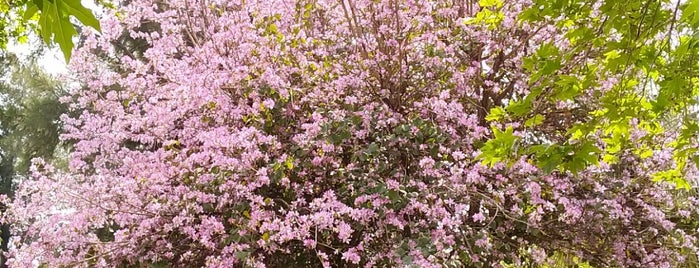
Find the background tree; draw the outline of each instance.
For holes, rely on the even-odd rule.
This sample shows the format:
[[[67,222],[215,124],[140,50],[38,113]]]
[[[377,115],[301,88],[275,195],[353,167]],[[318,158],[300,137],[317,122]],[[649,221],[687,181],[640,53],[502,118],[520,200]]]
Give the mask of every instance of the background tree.
[[[33,62],[22,62],[12,55],[7,55],[2,58],[3,63],[2,78],[0,85],[0,97],[2,101],[0,107],[0,193],[12,198],[14,194],[15,183],[25,179],[28,174],[32,158],[42,158],[52,162],[60,144],[59,137],[60,123],[59,116],[67,112],[67,106],[59,101],[59,97],[65,93],[57,79],[46,74]],[[0,228],[1,246],[2,252],[7,252],[10,235],[10,224],[5,223]],[[1,266],[5,267],[4,255]],[[61,165],[60,161],[55,163]]]

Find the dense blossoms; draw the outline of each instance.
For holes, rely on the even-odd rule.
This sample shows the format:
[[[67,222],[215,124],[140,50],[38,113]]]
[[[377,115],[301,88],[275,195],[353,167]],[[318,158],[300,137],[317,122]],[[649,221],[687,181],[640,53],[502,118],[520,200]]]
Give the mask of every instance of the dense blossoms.
[[[610,58],[594,50],[584,54],[561,30],[558,19],[519,20],[535,3],[519,1],[352,1],[147,1],[126,2],[117,13],[102,20],[102,33],[89,33],[74,54],[71,66],[84,86],[72,91],[70,115],[64,115],[65,139],[74,142],[69,171],[60,171],[37,160],[33,178],[22,182],[5,218],[14,224],[15,238],[9,264],[15,268],[43,262],[50,267],[162,267],[317,267],[440,267],[534,265],[558,262],[585,263],[601,266],[668,267],[697,262],[699,195],[652,178],[649,170],[673,169],[672,150],[658,145],[650,156],[638,157],[630,150],[614,150],[616,158],[550,172],[535,163],[531,154],[509,154],[513,159],[500,159],[498,143],[511,147],[565,140],[566,129],[591,120],[585,115],[601,106],[597,93],[609,91],[623,75],[607,69],[575,77],[582,68]],[[555,102],[538,102],[530,108],[546,115],[546,119],[499,120],[491,110],[541,94],[542,76],[564,74],[587,82],[585,91]],[[592,132],[585,142],[572,143],[579,151],[592,152],[592,144],[604,147],[604,131]],[[648,134],[641,124],[628,126],[638,136],[663,144],[672,134]],[[571,52],[557,64],[532,62],[534,55],[545,60],[554,58],[555,51]],[[687,178],[696,178],[697,171],[688,165]],[[126,37],[142,45],[124,47]],[[599,12],[600,5],[589,5],[589,13]],[[579,25],[600,23],[579,19]],[[546,94],[563,94],[546,88]]]

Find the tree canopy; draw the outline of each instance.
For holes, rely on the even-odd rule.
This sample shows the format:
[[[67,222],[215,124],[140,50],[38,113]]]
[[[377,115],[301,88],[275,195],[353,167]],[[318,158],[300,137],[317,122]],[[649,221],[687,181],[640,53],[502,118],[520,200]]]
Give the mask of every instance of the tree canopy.
[[[66,105],[59,102],[59,96],[65,93],[57,79],[46,74],[33,61],[23,62],[13,55],[8,54],[0,58],[3,67],[0,71],[0,98],[2,102],[0,109],[0,194],[12,197],[17,183],[28,176],[31,160],[38,157],[48,161],[53,160],[59,141],[60,124],[59,116],[67,111]],[[4,253],[8,250],[10,234],[10,226],[7,222],[0,226],[0,249]],[[6,267],[5,262],[6,258],[2,255],[0,267]]]

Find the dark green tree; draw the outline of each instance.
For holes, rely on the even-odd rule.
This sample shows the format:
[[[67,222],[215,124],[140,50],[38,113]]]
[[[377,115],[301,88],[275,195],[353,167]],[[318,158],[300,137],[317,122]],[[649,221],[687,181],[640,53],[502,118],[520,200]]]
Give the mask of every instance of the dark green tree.
[[[55,78],[47,74],[32,60],[24,63],[12,55],[5,55],[0,58],[0,128],[0,194],[12,197],[14,183],[28,174],[32,158],[43,158],[50,161],[56,160],[55,153],[63,148],[59,139],[60,127],[60,115],[67,111],[67,107],[58,100],[65,92],[59,81]],[[3,252],[7,251],[10,234],[10,224],[2,224],[0,228],[1,248]],[[5,266],[4,258],[0,267]]]

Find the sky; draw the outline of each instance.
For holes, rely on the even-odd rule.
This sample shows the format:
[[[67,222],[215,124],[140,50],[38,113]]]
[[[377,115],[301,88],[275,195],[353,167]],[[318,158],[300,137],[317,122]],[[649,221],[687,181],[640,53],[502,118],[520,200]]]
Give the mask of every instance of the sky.
[[[46,72],[52,75],[58,75],[67,74],[68,72],[67,65],[60,50],[57,46],[51,49],[47,49],[45,53],[39,58],[38,63]],[[27,57],[31,52],[31,47],[44,44],[40,43],[41,41],[36,38],[31,38],[31,40],[25,44],[21,44],[13,43],[8,44],[8,51],[17,55],[22,59]]]

